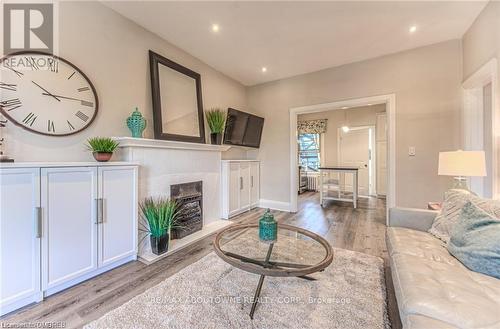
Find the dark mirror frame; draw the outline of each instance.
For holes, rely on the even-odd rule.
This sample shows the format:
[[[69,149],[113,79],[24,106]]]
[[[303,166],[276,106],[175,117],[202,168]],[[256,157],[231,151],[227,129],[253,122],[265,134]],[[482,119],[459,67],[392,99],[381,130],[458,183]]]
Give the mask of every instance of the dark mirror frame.
[[[153,112],[154,134],[155,139],[169,140],[186,142],[205,143],[204,117],[203,110],[201,84],[201,78],[200,74],[189,69],[162,56],[150,50],[149,51],[150,69],[152,96]],[[161,92],[160,88],[159,71],[158,65],[163,65],[167,67],[194,79],[196,84],[196,89],[198,113],[199,129],[200,137],[174,134],[171,134],[163,132],[162,122]],[[168,109],[165,109],[166,113],[168,113]]]

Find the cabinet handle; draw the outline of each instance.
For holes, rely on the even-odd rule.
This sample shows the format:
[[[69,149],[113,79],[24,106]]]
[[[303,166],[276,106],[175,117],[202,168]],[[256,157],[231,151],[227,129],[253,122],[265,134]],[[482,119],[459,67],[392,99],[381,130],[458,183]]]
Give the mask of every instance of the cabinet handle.
[[[102,198],[100,198],[99,201],[100,218],[100,223],[104,223],[104,199]]]
[[[240,177],[240,190],[243,190],[243,177]]]
[[[251,186],[253,189],[254,185],[253,174],[251,177]]]
[[[36,207],[35,210],[36,216],[35,214],[36,218],[35,224],[36,222],[35,231],[36,238],[41,238],[42,236],[42,208],[40,207]]]
[[[101,198],[97,198],[96,200],[95,198],[96,215],[96,219],[95,224],[98,224],[103,223],[103,199]]]

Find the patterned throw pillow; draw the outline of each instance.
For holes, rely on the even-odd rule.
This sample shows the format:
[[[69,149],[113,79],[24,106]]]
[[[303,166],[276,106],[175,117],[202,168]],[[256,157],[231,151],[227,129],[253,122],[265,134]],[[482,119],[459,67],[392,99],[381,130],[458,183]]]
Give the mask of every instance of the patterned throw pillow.
[[[441,211],[436,217],[431,227],[428,232],[444,242],[448,243],[450,236],[451,228],[455,225],[459,218],[459,216],[464,205],[468,202],[472,195],[471,193],[465,190],[455,189],[451,189],[446,192]]]
[[[431,227],[428,232],[443,241],[448,243],[450,239],[451,229],[455,226],[459,219],[462,209],[469,200],[476,206],[487,213],[496,218],[500,218],[500,201],[497,200],[485,199],[465,190],[455,189],[451,189],[445,193],[445,199],[443,203],[441,212],[436,217]]]
[[[448,251],[468,268],[473,271],[492,276],[500,279],[500,219],[493,216],[477,206],[472,202],[467,202],[464,206],[458,221],[451,231],[451,237],[447,247]]]

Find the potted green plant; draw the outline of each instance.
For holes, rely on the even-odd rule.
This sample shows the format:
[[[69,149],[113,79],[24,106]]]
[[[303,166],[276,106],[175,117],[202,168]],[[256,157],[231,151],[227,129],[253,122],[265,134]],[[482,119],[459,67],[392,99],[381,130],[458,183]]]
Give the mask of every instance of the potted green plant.
[[[95,159],[100,162],[106,162],[110,160],[114,151],[119,144],[119,143],[111,138],[107,137],[94,137],[87,140],[87,147],[92,153]]]
[[[211,132],[210,136],[211,138],[211,144],[221,145],[222,141],[222,135],[224,128],[225,124],[226,116],[225,112],[218,108],[212,108],[212,109],[205,111],[207,122]]]
[[[146,198],[140,205],[141,212],[144,219],[147,222],[148,226],[146,230],[150,237],[151,249],[154,254],[159,255],[168,251],[168,247],[170,231],[175,224],[178,212],[177,211],[178,206],[175,200],[171,200],[167,198]]]

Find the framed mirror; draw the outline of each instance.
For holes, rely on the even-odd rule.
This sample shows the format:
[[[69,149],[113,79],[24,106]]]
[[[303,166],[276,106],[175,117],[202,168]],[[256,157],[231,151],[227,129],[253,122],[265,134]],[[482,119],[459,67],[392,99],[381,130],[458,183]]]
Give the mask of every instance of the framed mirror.
[[[204,123],[201,86],[201,78],[199,74],[156,53],[150,50],[149,53],[153,108],[154,134],[156,139],[170,140],[188,142],[205,143]]]

